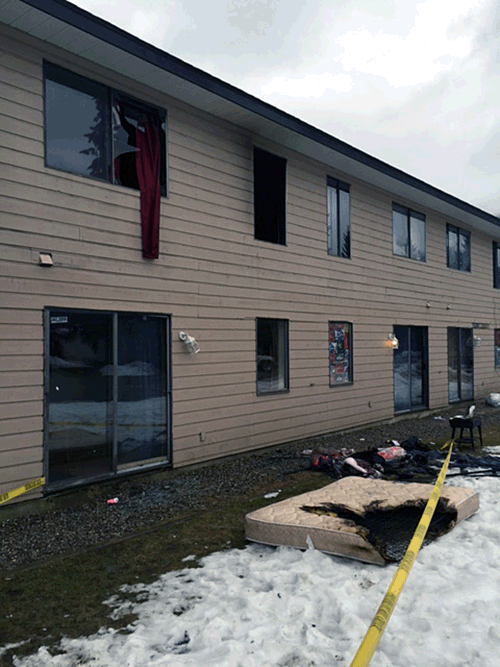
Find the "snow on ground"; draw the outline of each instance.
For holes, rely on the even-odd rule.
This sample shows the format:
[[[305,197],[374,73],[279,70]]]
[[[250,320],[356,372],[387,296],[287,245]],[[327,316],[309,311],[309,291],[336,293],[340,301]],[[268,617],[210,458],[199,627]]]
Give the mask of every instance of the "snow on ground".
[[[124,592],[137,592],[137,603],[110,601],[114,615],[133,610],[140,616],[126,634],[104,628],[94,636],[62,641],[62,655],[51,655],[46,648],[14,664],[18,667],[74,667],[87,664],[96,667],[316,667],[349,666],[395,572],[396,566],[379,567],[330,556],[312,549],[306,551],[250,545],[244,549],[215,553],[199,560],[200,568],[166,573],[154,584],[125,587]],[[371,667],[479,667],[499,665],[500,640],[500,523],[498,515],[500,479],[490,478],[453,478],[452,483],[479,490],[481,505],[479,512],[444,536],[421,550],[381,641],[370,663]]]

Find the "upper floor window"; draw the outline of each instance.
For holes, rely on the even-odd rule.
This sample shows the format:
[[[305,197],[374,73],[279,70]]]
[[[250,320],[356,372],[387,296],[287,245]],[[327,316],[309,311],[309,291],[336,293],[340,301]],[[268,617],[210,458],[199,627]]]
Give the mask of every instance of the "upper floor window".
[[[500,289],[500,243],[496,242],[493,242],[493,286],[498,289]]]
[[[426,261],[425,215],[404,207],[397,204],[393,203],[393,253],[397,255],[402,256],[421,261]]]
[[[350,258],[350,186],[347,184],[327,176],[327,242],[328,254],[346,258]]]
[[[451,225],[447,225],[447,267],[466,272],[470,272],[471,268],[470,233],[461,229]]]
[[[286,159],[280,157],[258,148],[254,147],[254,204],[255,238],[261,240],[283,245],[286,245]]]
[[[69,172],[138,189],[144,179],[159,178],[162,195],[166,196],[166,151],[165,132],[166,116],[165,112],[49,63],[44,63],[45,89],[45,160],[47,166]]]

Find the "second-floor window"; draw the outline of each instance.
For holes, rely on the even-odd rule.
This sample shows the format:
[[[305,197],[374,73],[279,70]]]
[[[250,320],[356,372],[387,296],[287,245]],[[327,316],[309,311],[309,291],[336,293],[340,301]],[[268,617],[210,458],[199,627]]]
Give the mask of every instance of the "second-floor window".
[[[494,288],[500,289],[500,243],[496,242],[493,242],[493,284]]]
[[[466,272],[470,272],[471,268],[470,233],[451,225],[447,225],[447,267]]]
[[[327,244],[328,254],[346,258],[350,258],[351,250],[350,227],[350,186],[347,184],[327,176]]]
[[[166,195],[166,153],[165,130],[166,115],[164,111],[113,90],[107,87],[49,63],[44,63],[45,89],[45,160],[48,167],[117,184],[139,190],[142,181],[159,177],[162,195]]]
[[[254,147],[254,233],[256,239],[286,246],[286,159],[280,157],[258,148]]]
[[[392,216],[393,214],[393,254],[421,261],[426,261],[425,219],[425,216],[422,214],[397,204],[393,202]]]

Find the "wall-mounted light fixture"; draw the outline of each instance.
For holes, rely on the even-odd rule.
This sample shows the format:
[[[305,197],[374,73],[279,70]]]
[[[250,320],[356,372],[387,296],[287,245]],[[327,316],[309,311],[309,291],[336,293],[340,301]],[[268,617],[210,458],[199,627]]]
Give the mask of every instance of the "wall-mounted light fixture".
[[[184,344],[187,351],[191,354],[196,354],[200,352],[200,348],[194,337],[191,336],[183,331],[179,331],[179,338]]]
[[[42,266],[49,267],[53,266],[53,261],[52,254],[47,252],[40,252],[39,255],[39,265]]]
[[[475,347],[480,347],[482,342],[480,337],[475,335],[473,338],[473,342]]]
[[[390,349],[398,349],[399,347],[399,342],[395,334],[391,333],[387,335],[387,339],[385,342],[385,346]]]

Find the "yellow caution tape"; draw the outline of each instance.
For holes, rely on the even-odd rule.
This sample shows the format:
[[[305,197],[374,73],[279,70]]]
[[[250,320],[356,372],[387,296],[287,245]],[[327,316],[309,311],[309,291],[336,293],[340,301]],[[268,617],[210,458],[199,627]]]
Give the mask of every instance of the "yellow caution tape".
[[[352,662],[350,667],[367,667],[370,662],[397,602],[404,585],[425,537],[442,490],[452,452],[453,441],[447,443],[449,451],[412,539],[387,591],[367,632]]]
[[[45,478],[43,477],[38,478],[38,479],[31,481],[20,487],[11,491],[6,492],[0,495],[0,505],[18,496],[45,484]]]

